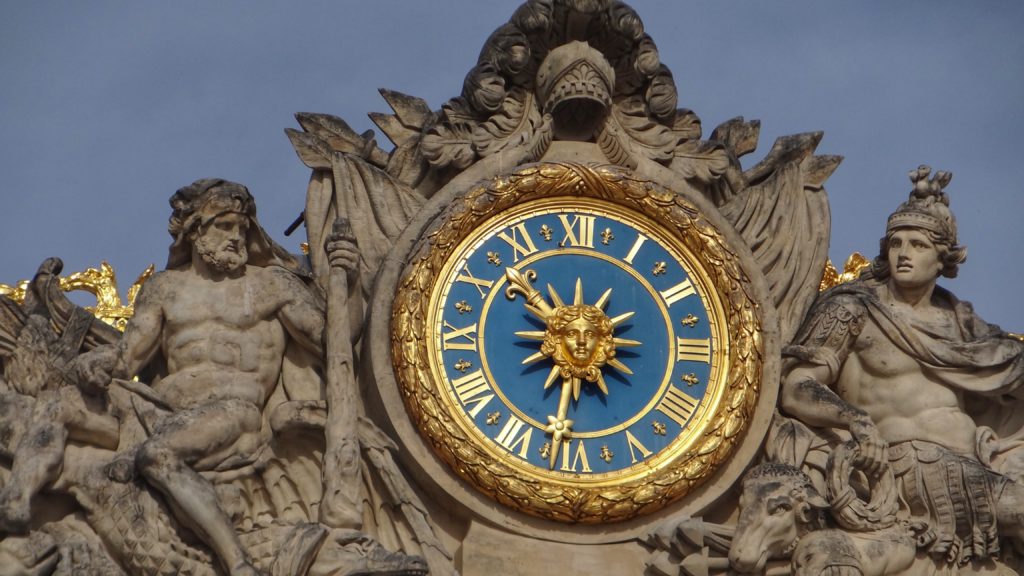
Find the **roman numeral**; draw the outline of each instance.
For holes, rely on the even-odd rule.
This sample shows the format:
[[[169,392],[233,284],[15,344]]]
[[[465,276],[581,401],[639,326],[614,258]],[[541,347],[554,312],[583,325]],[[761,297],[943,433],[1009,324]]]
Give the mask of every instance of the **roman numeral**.
[[[509,244],[513,250],[514,263],[519,261],[521,255],[525,257],[536,252],[537,249],[532,239],[527,231],[524,223],[520,223],[510,227],[511,235],[507,230],[497,234],[497,237]],[[521,234],[525,246],[518,241]]]
[[[566,215],[560,214],[558,216],[565,230],[566,234],[559,246],[562,247],[568,246],[593,248],[595,216],[575,216],[571,224]]]
[[[516,446],[520,446],[518,453],[521,458],[526,459],[533,430],[533,427],[527,426],[527,430],[520,435],[520,431],[526,424],[511,414],[508,420],[497,437],[496,441],[510,451],[515,452]]]
[[[634,258],[635,258],[644,242],[648,239],[640,233],[624,259],[624,261],[632,266]]]
[[[477,329],[476,323],[463,328],[457,328],[444,320],[444,328],[451,330],[450,332],[443,333],[443,348],[445,351],[452,350],[463,350],[476,352],[476,339],[474,335]],[[467,340],[464,342],[453,342],[451,341],[459,338]]]
[[[659,411],[676,422],[682,427],[693,413],[699,401],[680,390],[671,384],[665,396],[656,408]]]
[[[483,409],[488,402],[494,397],[493,393],[488,394],[491,390],[490,386],[480,369],[452,381],[452,385],[459,400],[467,410],[471,418],[475,418]]]
[[[672,304],[696,293],[695,289],[688,278],[680,283],[660,293],[665,300],[667,306],[671,307]]]
[[[575,454],[570,465],[570,457],[572,440],[564,440],[562,450],[562,464],[560,470],[567,472],[581,472],[588,473],[592,472],[588,460],[583,440],[579,440]],[[582,470],[577,470],[578,466],[582,466]]]
[[[467,265],[463,268],[464,273],[457,276],[456,280],[473,284],[480,293],[481,299],[485,299],[487,292],[493,284],[493,281],[477,278],[472,275],[467,262]]]
[[[631,456],[631,463],[636,464],[638,461],[635,451],[638,450],[641,454],[640,460],[646,459],[653,453],[645,447],[629,430],[626,430],[626,434]]]
[[[710,364],[711,358],[711,348],[710,339],[695,339],[677,338],[677,362],[684,361],[692,361]]]

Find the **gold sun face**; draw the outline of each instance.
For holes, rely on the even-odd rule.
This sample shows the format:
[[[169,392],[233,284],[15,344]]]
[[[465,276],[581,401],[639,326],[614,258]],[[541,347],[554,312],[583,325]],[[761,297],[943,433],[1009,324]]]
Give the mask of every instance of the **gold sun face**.
[[[545,391],[561,378],[561,392],[556,415],[547,415],[548,425],[544,430],[553,436],[548,450],[549,468],[554,468],[562,442],[572,438],[573,420],[567,419],[570,397],[578,403],[583,382],[594,383],[604,396],[610,393],[601,369],[607,365],[627,375],[634,374],[629,368],[615,357],[616,347],[638,346],[642,343],[635,340],[613,337],[615,327],[635,316],[632,310],[610,319],[604,312],[613,291],[607,288],[594,305],[583,303],[583,282],[577,277],[573,303],[567,306],[550,283],[548,289],[552,304],[548,303],[530,283],[531,271],[523,274],[512,268],[506,268],[506,277],[510,286],[505,293],[512,300],[518,292],[526,298],[526,310],[546,324],[546,331],[516,331],[516,336],[542,342],[540,350],[523,360],[522,364],[531,364],[549,358],[554,362],[544,382]]]
[[[652,191],[651,185],[580,166],[545,164],[495,181],[491,186],[472,191],[452,205],[438,228],[428,233],[402,281],[392,316],[392,359],[407,412],[438,458],[466,481],[504,506],[560,522],[593,523],[623,520],[651,512],[685,496],[714,472],[738,443],[755,402],[760,371],[759,341],[747,335],[757,332],[756,306],[738,292],[747,280],[717,232],[674,195]]]

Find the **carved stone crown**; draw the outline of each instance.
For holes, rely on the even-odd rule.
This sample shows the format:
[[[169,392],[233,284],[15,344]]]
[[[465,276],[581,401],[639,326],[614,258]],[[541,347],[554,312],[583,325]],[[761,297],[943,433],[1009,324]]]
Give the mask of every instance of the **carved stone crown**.
[[[887,224],[887,235],[898,228],[915,228],[927,230],[936,234],[945,242],[954,247],[957,243],[957,228],[955,219],[949,207],[949,197],[943,190],[952,178],[951,172],[939,171],[929,179],[931,168],[922,164],[918,169],[911,171],[909,176],[914,186],[907,201],[902,204],[889,216]]]

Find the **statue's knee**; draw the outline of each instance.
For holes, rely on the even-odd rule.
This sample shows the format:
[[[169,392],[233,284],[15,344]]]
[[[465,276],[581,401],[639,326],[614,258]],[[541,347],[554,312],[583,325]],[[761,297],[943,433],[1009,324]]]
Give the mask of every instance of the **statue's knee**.
[[[62,436],[66,433],[59,425],[51,421],[44,421],[36,424],[29,430],[27,435],[23,438],[21,450],[28,450],[30,451],[43,450],[55,445],[62,440]]]
[[[164,446],[151,442],[146,442],[139,449],[136,455],[135,462],[136,468],[139,472],[148,477],[157,476],[161,476],[175,467],[176,459],[172,451]]]
[[[51,396],[44,399],[42,398],[38,399],[33,410],[33,420],[37,422],[62,423],[65,421],[66,411],[62,403],[56,398]]]

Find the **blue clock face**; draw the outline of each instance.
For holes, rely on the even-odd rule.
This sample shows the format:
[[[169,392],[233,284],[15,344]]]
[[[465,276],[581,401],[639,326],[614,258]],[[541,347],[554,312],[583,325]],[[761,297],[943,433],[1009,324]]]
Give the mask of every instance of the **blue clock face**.
[[[531,476],[548,480],[603,483],[625,478],[636,478],[671,461],[699,435],[722,397],[724,364],[728,346],[722,324],[722,308],[702,266],[669,231],[632,210],[604,200],[564,197],[535,200],[496,215],[465,238],[441,271],[430,307],[428,349],[447,404],[466,433],[498,459]]]

